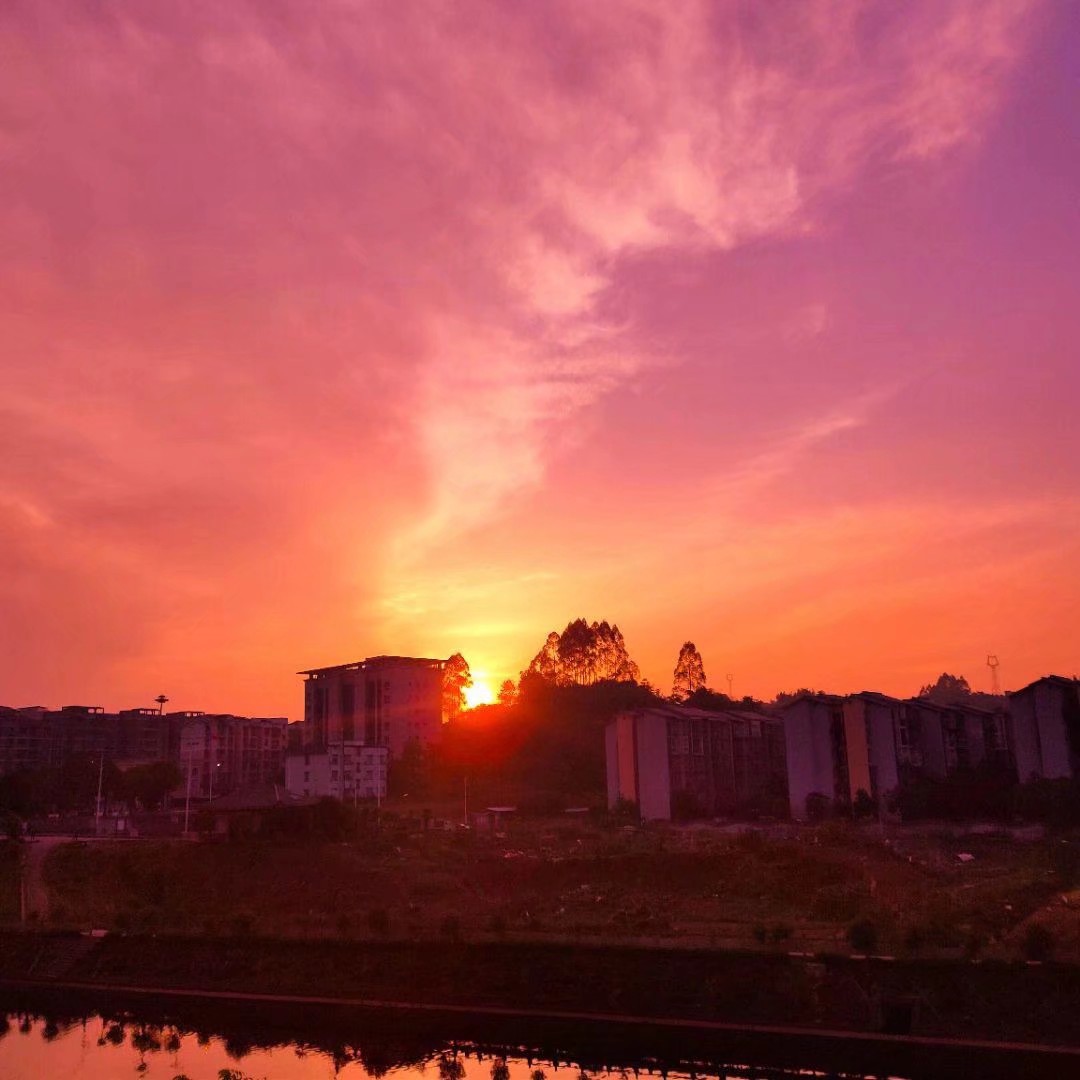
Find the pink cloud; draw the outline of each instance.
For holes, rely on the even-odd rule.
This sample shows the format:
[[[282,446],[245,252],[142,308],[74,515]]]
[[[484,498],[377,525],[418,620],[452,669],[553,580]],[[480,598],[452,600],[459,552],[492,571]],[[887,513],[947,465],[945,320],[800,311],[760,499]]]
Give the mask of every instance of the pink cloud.
[[[525,547],[537,513],[573,533],[575,486],[592,470],[601,488],[664,504],[645,474],[654,466],[677,471],[691,420],[666,421],[636,478],[602,448],[642,422],[639,405],[693,369],[689,409],[737,382],[788,387],[803,375],[791,351],[831,349],[846,324],[828,281],[810,295],[790,268],[775,277],[775,311],[739,309],[724,268],[767,247],[823,243],[847,221],[843,207],[887,173],[918,186],[985,141],[1047,16],[1035,0],[930,0],[889,9],[836,1],[767,8],[741,4],[367,4],[363,3],[9,4],[0,16],[0,152],[4,165],[0,315],[5,353],[0,507],[7,508],[0,557],[19,569],[7,596],[21,628],[7,640],[27,674],[15,690],[53,685],[52,645],[58,638],[83,659],[61,686],[139,687],[148,676],[228,687],[227,651],[244,655],[252,703],[283,701],[292,665],[355,652],[459,647],[422,621],[441,568],[476,549],[484,531]],[[751,488],[763,501],[856,428],[866,434],[909,382],[845,344],[806,398],[749,411],[713,441],[708,483],[722,516]],[[556,581],[576,580],[570,557],[510,575],[564,606]],[[485,626],[521,625],[474,584],[486,569],[479,563],[461,576]],[[723,347],[708,353],[686,328],[723,322]],[[498,668],[520,645],[484,639]],[[68,606],[68,630],[37,613]],[[678,266],[648,288],[650,268]]]

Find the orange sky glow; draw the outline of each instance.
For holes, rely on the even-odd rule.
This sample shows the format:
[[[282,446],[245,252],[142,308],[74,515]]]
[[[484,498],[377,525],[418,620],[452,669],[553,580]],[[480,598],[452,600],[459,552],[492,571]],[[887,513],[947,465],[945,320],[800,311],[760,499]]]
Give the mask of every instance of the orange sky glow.
[[[580,616],[617,622],[643,674],[666,692],[681,642],[696,641],[713,687],[763,697],[801,686],[909,694],[947,669],[988,690],[987,653],[999,655],[1004,686],[1080,669],[1080,229],[1078,225],[1080,8],[1051,0],[914,0],[910,3],[504,3],[260,2],[168,4],[15,1],[0,12],[0,704],[143,706],[164,691],[172,707],[300,717],[302,669],[380,654],[465,655],[490,691],[525,667],[549,632]]]

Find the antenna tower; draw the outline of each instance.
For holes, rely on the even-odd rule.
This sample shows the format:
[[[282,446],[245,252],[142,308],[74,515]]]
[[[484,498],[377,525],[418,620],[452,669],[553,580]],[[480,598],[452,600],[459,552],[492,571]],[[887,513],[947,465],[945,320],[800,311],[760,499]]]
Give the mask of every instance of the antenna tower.
[[[996,655],[991,654],[987,656],[986,662],[991,671],[991,693],[996,696],[1001,694],[999,678],[998,674],[999,660]]]

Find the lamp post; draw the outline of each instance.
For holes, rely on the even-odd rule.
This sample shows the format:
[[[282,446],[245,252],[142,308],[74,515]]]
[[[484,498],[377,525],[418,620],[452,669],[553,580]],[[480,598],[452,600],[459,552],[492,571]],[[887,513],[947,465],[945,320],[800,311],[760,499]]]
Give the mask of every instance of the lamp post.
[[[212,806],[214,776],[216,772],[221,766],[221,762],[215,762],[210,771],[208,806]]]

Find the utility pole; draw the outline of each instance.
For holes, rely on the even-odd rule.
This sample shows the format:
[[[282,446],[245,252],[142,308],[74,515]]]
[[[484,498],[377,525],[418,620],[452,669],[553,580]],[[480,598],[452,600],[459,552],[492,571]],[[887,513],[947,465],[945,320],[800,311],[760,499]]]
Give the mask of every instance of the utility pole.
[[[185,804],[184,825],[184,834],[187,835],[189,828],[189,820],[192,772],[192,757],[189,752],[187,763],[187,778]]]
[[[95,836],[100,836],[100,826],[103,777],[104,756],[102,753],[99,763],[99,772],[96,803],[95,810]]]

